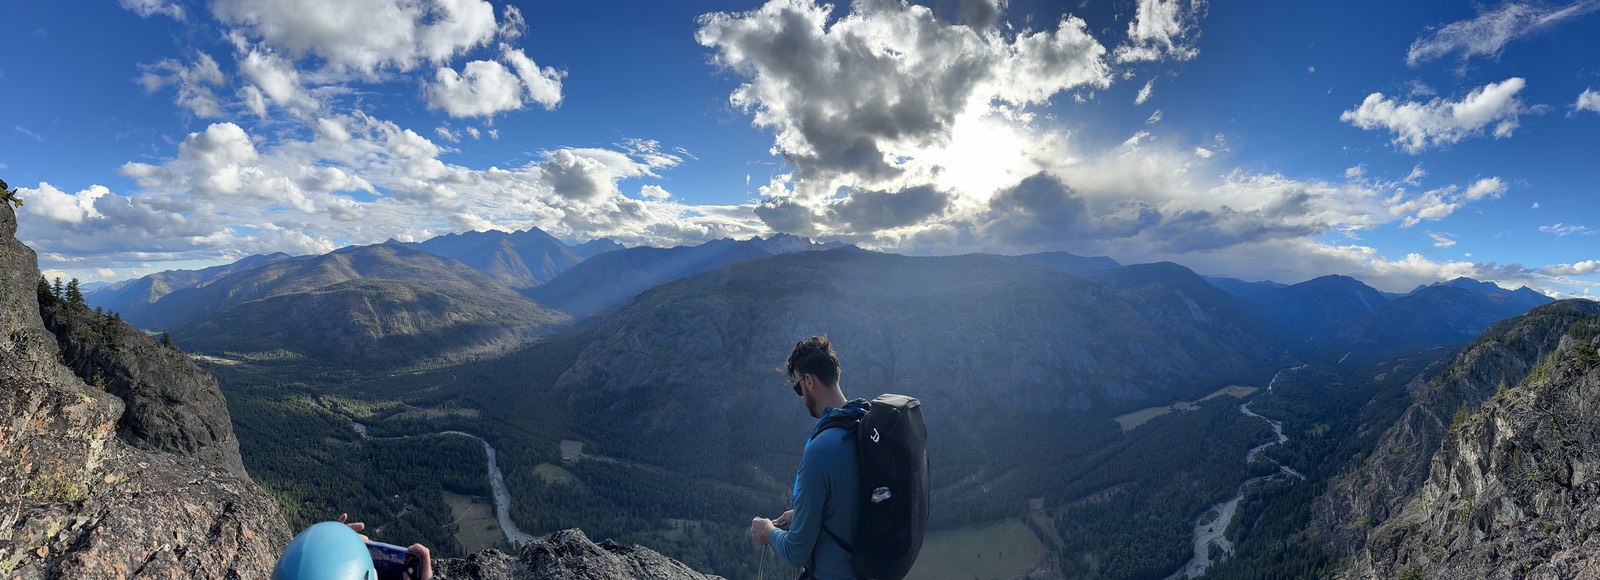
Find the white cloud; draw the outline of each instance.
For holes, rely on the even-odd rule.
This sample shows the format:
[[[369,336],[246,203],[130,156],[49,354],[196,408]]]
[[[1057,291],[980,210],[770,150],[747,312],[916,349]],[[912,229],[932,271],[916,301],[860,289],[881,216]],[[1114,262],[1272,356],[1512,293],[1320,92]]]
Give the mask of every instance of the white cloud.
[[[442,139],[455,143],[459,143],[461,139],[459,132],[453,131],[447,126],[435,127],[435,134]]]
[[[645,199],[663,201],[668,199],[672,196],[667,190],[657,185],[650,184],[642,186],[639,193],[639,197]]]
[[[177,85],[178,91],[175,102],[202,118],[215,118],[223,116],[223,106],[212,89],[224,84],[226,80],[217,63],[210,55],[200,52],[195,63],[187,66],[176,60],[166,59],[152,65],[140,64],[142,72],[138,81],[149,94],[169,85]]]
[[[373,77],[385,69],[411,71],[424,62],[439,63],[489,43],[499,29],[492,4],[483,0],[346,0],[335,2],[316,0],[214,0],[209,4],[218,20],[297,58],[314,57],[323,64],[323,72],[338,77],[350,75]]]
[[[1339,119],[1362,129],[1386,129],[1396,134],[1392,142],[1413,155],[1429,147],[1447,145],[1479,132],[1494,123],[1492,133],[1496,138],[1509,137],[1518,126],[1518,114],[1523,111],[1522,103],[1514,97],[1526,84],[1519,76],[1498,83],[1492,83],[1475,89],[1459,102],[1434,99],[1427,103],[1410,101],[1402,102],[1385,97],[1382,93],[1371,93],[1357,109],[1344,111]]]
[[[1562,223],[1558,223],[1553,225],[1541,226],[1538,228],[1540,232],[1555,235],[1559,237],[1564,237],[1570,235],[1594,235],[1595,231],[1581,225],[1567,225]]]
[[[1023,108],[1047,102],[1061,91],[1109,86],[1111,78],[1103,46],[1096,42],[1081,19],[1069,16],[1057,21],[1055,29],[1007,37],[999,32],[940,22],[926,7],[899,3],[857,2],[844,17],[830,22],[828,10],[807,0],[772,0],[751,12],[710,14],[700,17],[696,40],[714,51],[714,62],[747,79],[730,95],[731,104],[754,115],[753,125],[774,131],[774,152],[796,167],[800,195],[830,196],[837,186],[895,190],[919,180],[915,176],[940,172],[970,175],[971,170],[948,167],[934,158],[952,159],[951,151],[974,144],[958,135],[997,139],[1013,134],[1031,118]],[[982,143],[975,146],[1020,154],[1021,143]],[[1002,185],[991,179],[990,188]]]
[[[316,113],[322,105],[305,87],[293,63],[269,50],[256,48],[248,51],[238,62],[240,72],[252,81],[257,91],[246,97],[257,102],[248,105],[253,111],[258,106],[265,108],[264,101],[258,101],[261,94],[270,99],[273,103],[297,117],[306,117]]]
[[[474,126],[468,126],[464,128],[466,132],[472,139],[477,140],[481,138],[481,134],[479,129]]]
[[[502,112],[520,109],[525,105],[524,93],[529,101],[540,104],[548,110],[554,109],[561,101],[562,79],[566,73],[548,67],[541,69],[519,49],[503,46],[502,57],[511,67],[498,61],[475,60],[467,63],[461,75],[449,67],[441,67],[436,72],[435,81],[426,86],[425,91],[430,108],[444,109],[451,117],[489,117]]]
[[[18,195],[28,202],[21,208],[24,212],[57,222],[72,224],[79,224],[85,220],[102,217],[95,207],[95,200],[108,194],[109,190],[105,186],[95,185],[74,194],[68,194],[46,182],[41,182],[37,188],[18,187]]]
[[[19,133],[35,141],[41,143],[46,140],[43,136],[31,130],[20,125],[14,125],[14,130]]]
[[[1440,248],[1449,248],[1455,246],[1457,241],[1447,236],[1451,235],[1432,232],[1426,232],[1426,234],[1435,241],[1434,246]]]
[[[1548,266],[1543,269],[1545,273],[1555,276],[1567,276],[1586,275],[1600,273],[1600,260],[1591,260],[1570,264],[1557,264]]]
[[[502,46],[502,57],[515,71],[523,86],[529,100],[542,106],[547,110],[554,110],[562,100],[562,79],[566,76],[566,72],[557,70],[551,67],[540,67],[520,49],[513,49],[508,46]]]
[[[1490,197],[1497,198],[1507,191],[1507,187],[1502,180],[1497,177],[1491,177],[1478,180],[1468,187],[1464,195],[1465,199],[1469,201],[1475,201]]]
[[[1593,89],[1585,89],[1579,96],[1573,106],[1575,111],[1588,111],[1600,113],[1600,92]]]
[[[1412,66],[1459,52],[1463,60],[1479,56],[1496,56],[1510,42],[1585,15],[1600,9],[1600,0],[1580,0],[1565,6],[1554,8],[1531,2],[1508,2],[1493,11],[1485,12],[1473,19],[1454,22],[1432,30],[1416,39],[1408,50],[1406,61]]]
[[[1127,29],[1128,41],[1117,47],[1113,57],[1117,63],[1124,63],[1170,59],[1180,61],[1193,60],[1199,53],[1194,44],[1198,35],[1198,20],[1206,15],[1206,0],[1139,0],[1137,10]]]
[[[1530,209],[1538,209],[1541,205],[1537,202],[1535,202],[1531,205]]]
[[[425,90],[429,107],[442,109],[452,117],[490,116],[502,112],[519,109],[523,104],[520,96],[522,88],[516,76],[498,61],[469,61],[464,68],[463,75],[448,67],[438,68],[434,83],[428,84]]]
[[[1437,221],[1449,216],[1464,203],[1457,194],[1458,188],[1454,185],[1427,191],[1422,194],[1406,199],[1403,192],[1398,192],[1386,202],[1390,213],[1396,216],[1406,216],[1401,225],[1402,228],[1409,228],[1424,220]]]
[[[1160,122],[1164,117],[1164,111],[1160,109],[1156,109],[1146,120],[1146,124],[1155,124]]]
[[[1155,79],[1151,78],[1138,92],[1135,99],[1135,105],[1143,105],[1152,96]]]
[[[180,3],[163,0],[120,0],[121,7],[134,12],[145,19],[158,14],[166,15],[176,20],[183,21],[185,17],[185,13]]]
[[[1360,179],[1365,175],[1365,164],[1359,164],[1348,168],[1344,172],[1344,177],[1351,180]]]

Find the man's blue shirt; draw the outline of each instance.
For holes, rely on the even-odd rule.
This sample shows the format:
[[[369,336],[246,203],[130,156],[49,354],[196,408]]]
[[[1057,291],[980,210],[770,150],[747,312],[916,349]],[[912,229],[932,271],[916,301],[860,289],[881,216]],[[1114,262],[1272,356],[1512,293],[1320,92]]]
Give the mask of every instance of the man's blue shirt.
[[[858,516],[859,474],[854,436],[849,428],[831,428],[816,434],[806,445],[796,477],[791,498],[791,508],[794,514],[788,530],[774,529],[769,537],[771,546],[785,560],[796,567],[813,564],[813,576],[821,580],[854,578],[853,561],[849,553],[821,530],[823,526],[853,545]],[[818,423],[819,427],[834,413],[859,413],[861,409],[848,406],[838,409],[828,408]]]

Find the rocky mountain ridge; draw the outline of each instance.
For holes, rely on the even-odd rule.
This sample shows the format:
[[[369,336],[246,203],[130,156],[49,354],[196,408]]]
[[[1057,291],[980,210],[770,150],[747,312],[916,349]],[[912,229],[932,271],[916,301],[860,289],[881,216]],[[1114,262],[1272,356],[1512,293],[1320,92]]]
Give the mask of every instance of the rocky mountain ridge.
[[[1567,300],[1533,309],[1526,314],[1500,322],[1466,347],[1450,366],[1430,380],[1412,382],[1413,403],[1364,460],[1332,482],[1318,504],[1318,515],[1313,531],[1339,553],[1352,557],[1352,573],[1362,577],[1464,577],[1497,578],[1597,576],[1594,561],[1600,554],[1600,511],[1594,508],[1600,480],[1593,467],[1600,452],[1600,427],[1593,407],[1600,378],[1596,337],[1600,335],[1600,304],[1585,300]]]

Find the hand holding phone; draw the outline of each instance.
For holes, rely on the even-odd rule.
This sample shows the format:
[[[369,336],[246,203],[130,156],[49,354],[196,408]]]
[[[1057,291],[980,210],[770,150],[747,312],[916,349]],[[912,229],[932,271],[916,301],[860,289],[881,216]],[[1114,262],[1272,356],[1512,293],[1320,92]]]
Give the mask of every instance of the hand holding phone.
[[[378,580],[415,580],[421,578],[419,570],[420,566],[420,560],[416,554],[410,552],[407,548],[375,541],[365,541],[366,545],[378,575]]]

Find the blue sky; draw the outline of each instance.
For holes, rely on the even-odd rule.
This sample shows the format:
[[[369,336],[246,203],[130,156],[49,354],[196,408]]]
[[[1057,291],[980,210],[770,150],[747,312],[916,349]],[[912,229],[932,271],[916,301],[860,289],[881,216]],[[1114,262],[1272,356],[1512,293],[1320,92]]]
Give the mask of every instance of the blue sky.
[[[1569,296],[1600,290],[1600,216],[1589,202],[1600,186],[1600,0],[1496,3],[1073,2],[949,0],[822,5],[800,0],[750,2],[526,3],[474,0],[122,0],[118,3],[12,3],[0,52],[7,107],[0,107],[0,176],[22,192],[20,237],[40,252],[41,269],[93,282],[220,263],[263,252],[316,253],[342,246],[476,229],[536,227],[573,242],[606,236],[630,245],[672,245],[786,232],[906,254],[1070,252],[1134,263],[1169,259],[1213,275],[1291,282],[1344,273],[1391,292],[1462,275]]]

